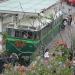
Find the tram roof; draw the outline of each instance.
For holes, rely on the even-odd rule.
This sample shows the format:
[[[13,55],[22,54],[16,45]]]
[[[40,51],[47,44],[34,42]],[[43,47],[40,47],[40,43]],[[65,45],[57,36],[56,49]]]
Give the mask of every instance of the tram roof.
[[[24,13],[29,13],[27,12],[32,13],[40,13],[40,12],[44,10],[42,9],[46,9],[51,6],[58,2],[60,0],[8,0],[8,1],[1,3],[0,4],[0,13],[13,13],[11,14],[15,13],[13,14],[17,13],[21,13],[19,12]]]
[[[7,28],[21,29],[20,30],[30,30],[30,31],[38,31],[42,29],[48,25],[48,23],[51,23],[53,21],[49,19],[45,19],[45,18],[41,19],[41,22],[39,22],[39,20],[35,20],[33,26],[32,23],[29,23],[28,21],[27,22],[25,21],[25,24],[21,24],[16,26],[16,27],[13,24],[9,24],[7,25]],[[50,25],[51,25],[51,24]]]
[[[22,20],[21,24],[16,26],[16,27],[12,24],[10,24],[9,23],[8,28],[20,29],[25,30],[38,31],[42,29],[48,25],[52,25],[50,23],[54,21],[52,19],[44,18],[39,19],[41,20],[35,19],[34,20],[28,19],[25,20],[24,18],[24,21]],[[54,19],[55,20],[59,17],[63,15],[62,11],[58,11],[55,16]]]

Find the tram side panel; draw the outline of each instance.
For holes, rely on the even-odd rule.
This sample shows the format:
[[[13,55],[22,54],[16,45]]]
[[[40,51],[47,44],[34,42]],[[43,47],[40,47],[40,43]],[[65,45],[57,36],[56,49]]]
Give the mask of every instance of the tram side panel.
[[[56,35],[60,32],[61,28],[61,27],[63,24],[63,17],[61,15],[60,17],[49,24],[50,25],[40,31],[41,35],[39,42],[40,41],[38,44],[37,49],[38,51],[40,49],[41,54],[42,52],[41,48],[42,50],[41,46],[42,47],[45,49],[45,47],[47,47],[49,43],[53,40],[53,37],[54,39]]]
[[[40,35],[41,35],[40,39],[35,40],[33,39],[28,39],[20,38],[12,36],[9,34],[9,36],[7,36],[6,41],[6,50],[9,54],[14,53],[18,54],[19,55],[23,54],[24,55],[30,56],[34,54],[36,51],[36,50],[41,49],[41,46],[45,45],[46,47],[57,34],[60,30],[60,26],[62,25],[62,20],[63,20],[62,16],[52,22],[43,29],[38,32],[38,34],[41,33]]]

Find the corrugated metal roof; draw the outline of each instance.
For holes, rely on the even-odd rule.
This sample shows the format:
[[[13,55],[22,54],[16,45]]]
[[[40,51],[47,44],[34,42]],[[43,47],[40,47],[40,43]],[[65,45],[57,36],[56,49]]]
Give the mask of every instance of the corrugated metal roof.
[[[0,11],[10,11],[17,12],[15,11],[20,12],[29,12],[36,13],[34,12],[38,13],[42,11],[42,9],[44,9],[48,8],[48,7],[53,5],[60,0],[10,0],[5,2],[4,2],[0,4]]]

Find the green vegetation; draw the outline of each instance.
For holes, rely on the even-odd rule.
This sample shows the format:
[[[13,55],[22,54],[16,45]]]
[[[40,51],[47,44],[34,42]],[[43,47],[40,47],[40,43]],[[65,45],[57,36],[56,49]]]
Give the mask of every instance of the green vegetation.
[[[71,65],[67,65],[69,64],[69,60],[68,60],[70,49],[68,49],[63,46],[59,46],[55,48],[55,55],[51,57],[53,58],[51,60],[50,58],[48,63],[47,64],[43,58],[39,58],[39,60],[37,56],[36,61],[36,63],[33,63],[31,68],[29,68],[31,69],[26,71],[26,75],[72,75],[72,70]],[[18,72],[15,72],[15,75],[19,75]],[[62,54],[58,52],[62,52],[65,54]],[[13,71],[8,72],[11,73],[11,74],[12,75],[14,74],[12,73],[11,72]],[[6,74],[6,75],[10,75],[10,74]],[[65,52],[66,53],[64,53],[64,52]]]
[[[68,49],[63,46],[57,46],[59,47],[55,48],[55,56],[53,56],[53,60],[49,61],[49,63],[47,64],[44,63],[44,61],[43,59],[41,63],[41,61],[39,62],[38,63],[35,67],[35,69],[27,73],[29,74],[26,75],[72,75],[72,71],[71,64],[69,67],[68,62],[69,61],[68,58],[70,50],[71,49]],[[65,54],[60,55],[56,53],[60,51],[64,53]]]

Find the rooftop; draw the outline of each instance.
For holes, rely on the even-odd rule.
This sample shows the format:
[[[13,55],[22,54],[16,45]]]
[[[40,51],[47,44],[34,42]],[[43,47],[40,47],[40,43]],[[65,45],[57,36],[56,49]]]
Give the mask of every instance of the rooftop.
[[[44,9],[46,9],[51,6],[58,2],[60,0],[8,0],[8,1],[1,3],[0,4],[0,11],[1,13],[5,13],[18,12],[24,12],[35,13],[39,13]]]

